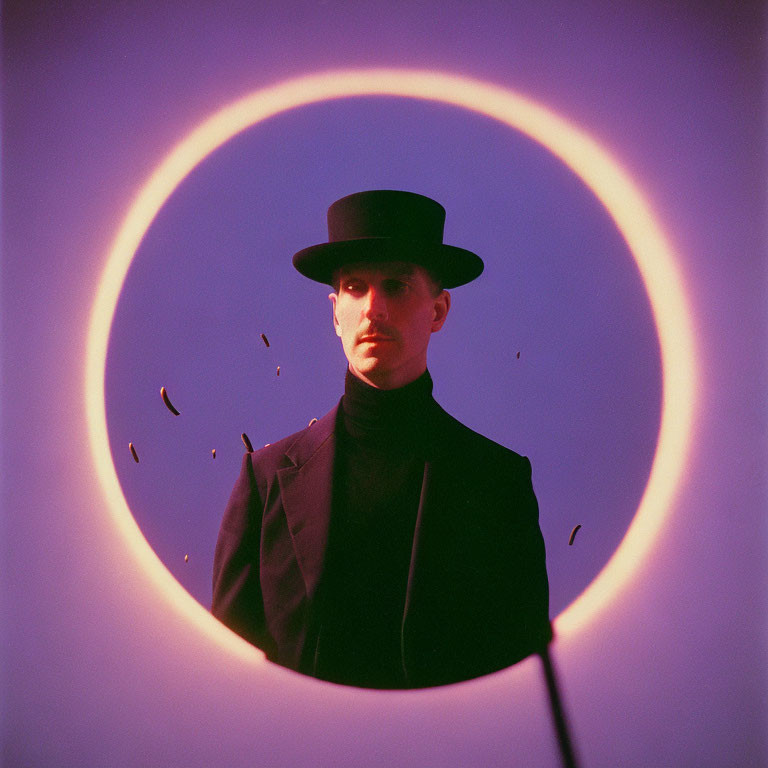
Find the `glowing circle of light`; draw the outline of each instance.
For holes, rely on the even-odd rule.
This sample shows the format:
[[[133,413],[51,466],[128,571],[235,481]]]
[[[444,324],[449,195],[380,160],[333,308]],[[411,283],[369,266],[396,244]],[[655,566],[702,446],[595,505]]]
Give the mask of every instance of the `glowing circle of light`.
[[[128,507],[111,457],[106,420],[105,381],[108,339],[122,286],[137,248],[160,209],[183,180],[208,155],[243,130],[284,111],[328,100],[366,96],[397,96],[444,103],[484,115],[522,132],[545,147],[581,178],[601,202],[623,236],[635,260],[649,298],[661,349],[663,399],[659,435],[649,478],[633,520],[615,552],[589,585],[554,621],[558,637],[570,636],[587,625],[628,585],[658,537],[683,474],[690,445],[696,398],[696,357],[690,311],[673,252],[642,193],[624,169],[596,140],[547,108],[506,88],[458,75],[429,71],[398,69],[335,70],[299,77],[255,92],[215,112],[174,147],[136,195],[112,245],[92,307],[87,338],[85,392],[89,439],[95,469],[114,521],[134,555],[173,607],[221,646],[244,659],[263,660],[265,656],[211,616],[172,576],[144,538]]]

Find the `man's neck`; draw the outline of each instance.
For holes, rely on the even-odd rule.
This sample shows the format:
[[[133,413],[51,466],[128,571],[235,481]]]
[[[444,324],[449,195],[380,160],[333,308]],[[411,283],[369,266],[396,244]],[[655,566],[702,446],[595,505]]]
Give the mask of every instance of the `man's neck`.
[[[409,445],[414,448],[428,432],[427,425],[433,413],[434,403],[432,396],[432,380],[427,370],[415,380],[400,388],[385,390],[373,387],[347,370],[345,381],[345,394],[341,401],[341,407],[346,433],[357,439],[369,440],[383,447],[398,445],[401,449]]]

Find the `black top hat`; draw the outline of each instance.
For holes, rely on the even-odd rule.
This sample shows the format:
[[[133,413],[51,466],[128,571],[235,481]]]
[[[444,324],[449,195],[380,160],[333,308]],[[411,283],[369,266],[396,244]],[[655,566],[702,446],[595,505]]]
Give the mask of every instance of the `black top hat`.
[[[482,273],[484,265],[480,257],[469,251],[442,243],[445,211],[439,203],[427,197],[410,192],[389,190],[373,190],[348,195],[333,203],[328,210],[329,242],[304,248],[293,256],[293,264],[300,273],[311,279],[332,285],[334,272],[343,265],[362,262],[403,261],[423,266],[437,278],[445,288],[452,288],[472,281]]]

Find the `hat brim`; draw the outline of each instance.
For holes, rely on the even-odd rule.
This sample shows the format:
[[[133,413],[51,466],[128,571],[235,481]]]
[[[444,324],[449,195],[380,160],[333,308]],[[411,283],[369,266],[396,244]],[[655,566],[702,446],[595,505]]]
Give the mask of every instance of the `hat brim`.
[[[341,267],[355,263],[400,261],[416,264],[428,270],[438,278],[444,288],[453,288],[467,283],[475,279],[482,273],[484,266],[479,256],[465,249],[439,243],[389,238],[362,238],[358,239],[318,244],[302,249],[293,256],[293,265],[303,276],[332,286],[334,273]]]

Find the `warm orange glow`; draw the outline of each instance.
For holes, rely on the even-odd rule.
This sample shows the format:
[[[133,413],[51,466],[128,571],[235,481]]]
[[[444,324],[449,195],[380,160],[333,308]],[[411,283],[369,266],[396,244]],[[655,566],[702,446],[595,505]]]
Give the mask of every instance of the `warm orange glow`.
[[[436,72],[390,69],[327,72],[299,78],[254,93],[216,112],[175,146],[138,193],[112,245],[92,309],[87,344],[85,395],[89,435],[94,465],[114,521],[134,555],[168,601],[202,631],[216,639],[226,650],[256,661],[264,656],[214,619],[174,578],[147,544],[125,501],[111,456],[107,431],[104,384],[108,339],[119,295],[127,272],[139,244],[155,216],[179,184],[209,154],[244,129],[281,112],[326,100],[357,96],[389,95],[441,102],[486,115],[520,131],[546,147],[580,177],[604,205],[624,237],[639,268],[651,305],[660,342],[663,376],[663,399],[660,431],[649,480],[632,523],[613,556],[583,593],[555,620],[558,637],[572,635],[594,618],[626,587],[658,537],[679,485],[688,455],[696,394],[696,366],[692,324],[682,280],[671,248],[638,187],[612,156],[586,133],[534,101],[498,86],[460,76]]]

